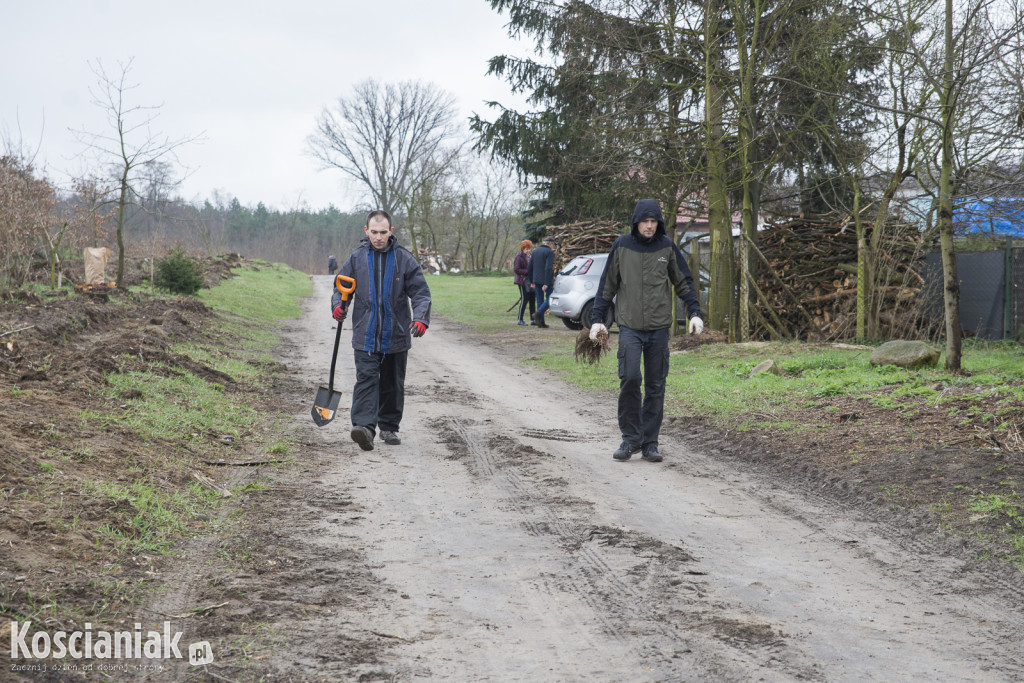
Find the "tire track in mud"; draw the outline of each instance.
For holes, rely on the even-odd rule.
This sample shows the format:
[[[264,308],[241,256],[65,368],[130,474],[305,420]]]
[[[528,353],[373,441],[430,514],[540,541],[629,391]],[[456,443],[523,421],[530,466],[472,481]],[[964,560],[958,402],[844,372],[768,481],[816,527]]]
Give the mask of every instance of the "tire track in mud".
[[[927,581],[936,594],[957,593],[972,594],[973,612],[979,617],[997,614],[1007,623],[1024,631],[1024,613],[1006,610],[1006,604],[1024,604],[1024,575],[1006,563],[981,561],[987,550],[968,539],[950,537],[942,531],[939,519],[924,511],[905,511],[888,505],[882,494],[874,494],[810,465],[802,465],[784,478],[774,477],[772,493],[753,493],[768,507],[792,519],[797,519],[826,538],[864,550],[859,554],[890,574],[905,576],[913,573],[915,582]],[[890,563],[878,557],[875,539],[880,537],[906,553]],[[766,478],[778,473],[771,464],[746,461],[742,464]],[[827,522],[806,512],[808,503],[828,511]],[[710,456],[727,455],[730,446],[706,450]],[[923,571],[923,565],[929,565],[928,572]]]
[[[979,614],[1000,614],[1020,629],[1024,629],[1024,613],[1006,611],[1006,604],[1024,604],[1024,574],[1006,562],[981,560],[989,551],[981,540],[951,537],[943,532],[941,520],[933,512],[920,510],[903,510],[887,504],[884,494],[869,491],[806,463],[780,473],[776,463],[744,459],[742,466],[773,480],[773,489],[829,510],[834,519],[862,520],[871,525],[869,529],[861,524],[845,524],[841,535],[832,532],[816,518],[800,511],[804,504],[784,501],[781,495],[760,495],[766,505],[819,531],[822,535],[840,542],[862,544],[880,536],[908,553],[900,562],[935,564],[935,560],[956,567],[933,578],[930,571],[923,576],[935,583],[935,590],[950,590],[951,584],[965,586],[969,580],[977,584],[977,590],[961,587],[963,593],[974,592],[974,598],[981,607]],[[730,443],[704,450],[704,454],[714,457],[730,457],[736,447]],[[670,430],[681,438],[698,436],[692,432]],[[875,562],[879,567],[896,569],[893,563]]]
[[[444,441],[456,457],[468,457],[468,466],[506,493],[509,507],[520,517],[520,525],[534,536],[553,537],[570,559],[564,576],[550,577],[543,585],[574,595],[591,609],[607,635],[628,646],[641,660],[657,662],[660,674],[671,679],[682,676],[728,680],[749,680],[751,666],[770,676],[783,674],[813,681],[819,678],[813,666],[800,666],[801,654],[787,651],[786,637],[778,630],[745,614],[741,620],[726,615],[735,610],[727,605],[710,601],[700,578],[705,573],[683,567],[696,559],[686,550],[634,531],[617,528],[567,523],[563,508],[590,507],[584,500],[557,498],[535,486],[533,478],[518,471],[530,456],[539,461],[552,457],[506,435],[483,435],[484,428],[470,418],[447,417],[444,422],[450,436]],[[637,561],[624,574],[630,581],[623,579],[609,554],[615,549]],[[560,441],[578,441],[576,436],[527,429],[523,434],[532,438]]]
[[[334,630],[364,638],[367,633],[384,634],[374,661],[364,657],[360,674],[441,680],[1019,680],[1020,665],[1012,661],[1020,647],[1007,641],[1021,629],[999,628],[999,621],[959,615],[929,588],[945,588],[945,573],[916,558],[902,568],[892,541],[879,542],[874,525],[804,491],[810,484],[777,490],[781,476],[767,462],[751,468],[734,456],[743,442],[722,438],[722,455],[688,451],[688,434],[663,432],[664,465],[613,463],[601,443],[616,439],[614,398],[580,391],[539,370],[519,365],[517,354],[466,334],[461,326],[437,319],[430,335],[416,344],[407,385],[408,418],[401,447],[365,454],[342,442],[341,457],[324,480],[349,492],[366,511],[365,519],[341,529],[325,524],[317,529],[326,545],[347,545],[365,555],[367,572],[375,575],[378,602],[356,595],[330,622]],[[315,644],[304,651],[318,657]],[[1005,642],[1003,655],[991,652]]]
[[[993,660],[1002,659],[1000,649],[1005,646],[1019,644],[1018,634],[1024,631],[1024,614],[1007,608],[1008,604],[1022,604],[1024,597],[1019,574],[1005,578],[1005,568],[971,562],[962,555],[961,541],[947,538],[939,529],[924,531],[919,523],[906,519],[907,514],[894,511],[885,515],[886,508],[881,502],[873,508],[864,508],[854,488],[836,478],[809,471],[806,476],[813,481],[799,491],[802,504],[795,504],[779,495],[761,496],[765,505],[793,519],[797,519],[823,537],[852,546],[856,553],[890,576],[906,579],[909,575],[936,597],[950,597],[945,603],[945,609],[984,625],[986,633],[984,648]],[[829,526],[801,511],[808,501],[831,508],[834,518]],[[878,537],[886,538],[899,552],[884,557],[879,555]],[[998,667],[1018,680],[1024,679],[1024,666]],[[841,523],[837,534],[835,519],[844,517],[850,520],[863,519],[868,523]],[[970,600],[959,600],[960,595]]]

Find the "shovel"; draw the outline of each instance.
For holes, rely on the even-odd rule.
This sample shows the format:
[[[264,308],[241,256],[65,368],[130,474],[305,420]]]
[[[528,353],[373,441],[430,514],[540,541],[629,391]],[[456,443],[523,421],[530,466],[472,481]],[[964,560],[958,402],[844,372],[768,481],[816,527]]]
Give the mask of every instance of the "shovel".
[[[334,377],[338,350],[342,326],[342,321],[338,321],[335,341],[331,361],[329,382],[327,386],[320,385],[311,412],[315,424],[322,427],[334,419],[341,397],[341,393],[333,389]],[[353,278],[339,274],[335,277],[335,286],[341,294],[343,307],[348,308],[345,304],[356,287],[356,282]]]

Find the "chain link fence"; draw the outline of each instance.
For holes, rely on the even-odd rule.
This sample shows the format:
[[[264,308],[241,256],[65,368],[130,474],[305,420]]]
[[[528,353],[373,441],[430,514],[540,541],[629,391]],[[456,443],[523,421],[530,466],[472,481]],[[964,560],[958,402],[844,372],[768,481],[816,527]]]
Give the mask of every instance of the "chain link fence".
[[[985,339],[1011,339],[1024,340],[1024,245],[1007,242],[1004,248],[998,250],[974,252],[957,252],[957,275],[960,282],[960,316],[962,329],[973,336]],[[922,275],[925,280],[924,292],[927,298],[929,315],[938,318],[943,316],[941,255],[935,252],[927,255]]]

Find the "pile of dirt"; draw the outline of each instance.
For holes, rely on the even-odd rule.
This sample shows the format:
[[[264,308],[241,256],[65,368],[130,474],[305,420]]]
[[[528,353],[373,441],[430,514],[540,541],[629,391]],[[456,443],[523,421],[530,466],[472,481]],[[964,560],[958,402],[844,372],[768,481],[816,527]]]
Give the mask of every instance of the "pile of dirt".
[[[87,620],[99,629],[138,607],[137,600],[175,560],[162,552],[131,552],[120,539],[131,539],[141,502],[124,493],[140,483],[172,496],[198,485],[220,494],[223,469],[204,467],[202,456],[213,448],[233,448],[232,455],[244,457],[247,445],[219,442],[216,434],[168,439],[141,436],[120,419],[133,409],[129,402],[147,392],[146,385],[118,390],[107,381],[108,372],[146,371],[170,376],[190,372],[238,395],[238,402],[263,409],[274,401],[263,388],[248,386],[197,359],[175,351],[175,344],[208,344],[215,340],[229,350],[231,341],[212,325],[217,314],[194,297],[163,298],[114,289],[102,300],[84,296],[52,299],[35,296],[9,296],[0,301],[0,434],[5,435],[0,464],[0,546],[5,549],[0,567],[0,617],[45,624],[47,628],[73,630]],[[201,533],[211,522],[210,512],[197,509],[191,516],[189,533]]]

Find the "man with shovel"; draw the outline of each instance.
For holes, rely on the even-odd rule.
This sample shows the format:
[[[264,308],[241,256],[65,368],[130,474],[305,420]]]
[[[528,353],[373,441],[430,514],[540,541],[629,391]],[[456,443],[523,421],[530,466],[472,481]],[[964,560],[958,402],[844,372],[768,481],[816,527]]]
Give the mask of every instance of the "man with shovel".
[[[429,327],[431,302],[429,288],[416,258],[397,242],[389,213],[376,209],[368,215],[361,244],[340,267],[339,274],[356,279],[356,288],[352,300],[352,343],[354,350],[356,377],[351,406],[352,438],[364,451],[372,450],[377,428],[385,444],[396,445],[401,443],[398,433],[404,409],[404,385],[408,353],[412,336],[421,337]],[[332,297],[332,316],[341,324],[348,314],[349,304],[336,289]]]

